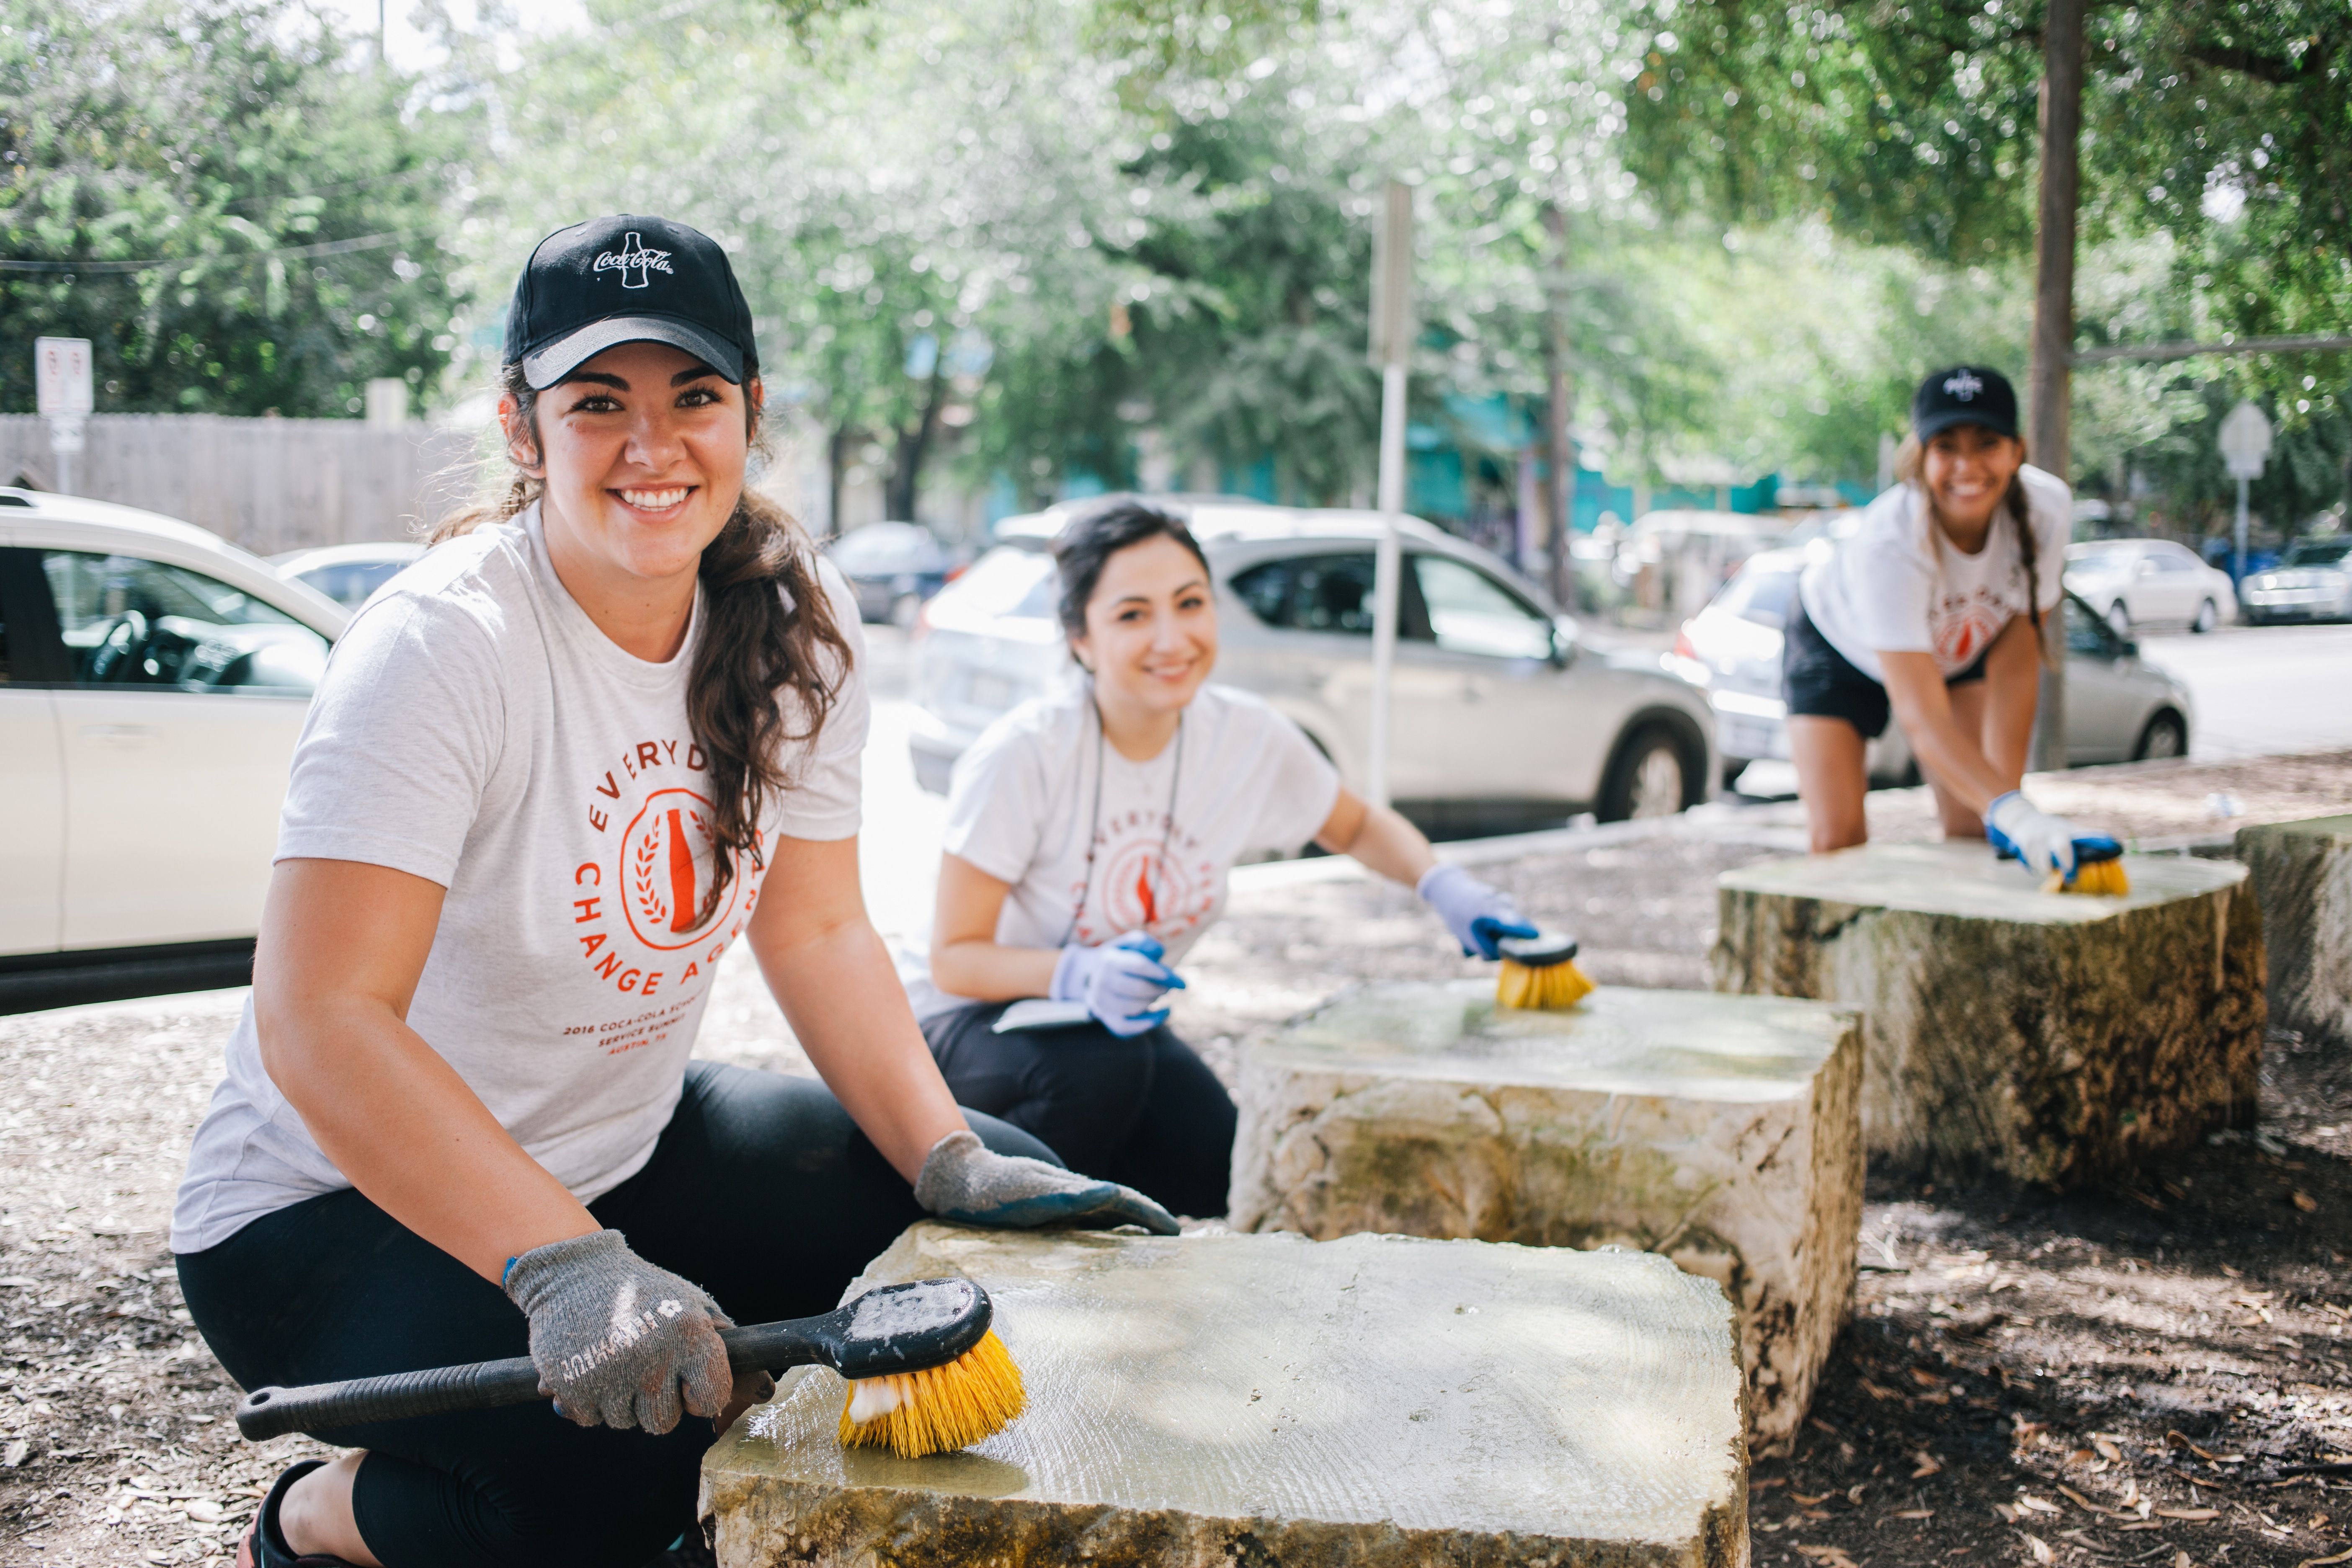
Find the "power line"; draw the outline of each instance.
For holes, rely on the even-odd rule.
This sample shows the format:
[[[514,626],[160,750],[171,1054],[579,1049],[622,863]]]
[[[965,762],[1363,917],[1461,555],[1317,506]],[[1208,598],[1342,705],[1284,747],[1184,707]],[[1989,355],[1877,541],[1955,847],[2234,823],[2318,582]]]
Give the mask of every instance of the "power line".
[[[2115,345],[2076,350],[2070,358],[2077,365],[2116,361],[2165,362],[2205,355],[2239,355],[2263,353],[2334,352],[2352,349],[2352,336],[2320,334],[2242,338],[2231,337],[2216,343],[2180,342],[2149,345]]]
[[[387,247],[407,237],[408,231],[395,231],[345,239],[250,252],[240,255],[212,254],[140,260],[61,260],[0,258],[0,271],[39,273],[120,274],[221,262],[247,262],[275,258],[292,259],[327,257]]]

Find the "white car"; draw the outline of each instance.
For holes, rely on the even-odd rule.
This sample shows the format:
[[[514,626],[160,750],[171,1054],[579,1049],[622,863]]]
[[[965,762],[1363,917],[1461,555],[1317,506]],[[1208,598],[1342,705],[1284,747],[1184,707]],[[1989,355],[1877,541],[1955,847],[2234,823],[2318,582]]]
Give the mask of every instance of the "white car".
[[[2285,620],[2352,619],[2352,538],[2337,535],[2299,540],[2292,543],[2273,568],[2249,575],[2244,596],[2244,616],[2249,624],[2259,625]]]
[[[1417,519],[1404,519],[1397,656],[1391,687],[1391,793],[1401,808],[1430,830],[1456,835],[1559,820],[1589,808],[1604,820],[1674,813],[1709,797],[1715,769],[1712,719],[1701,691],[1662,668],[1658,654],[1609,654],[1580,645],[1575,625],[1501,560]],[[1170,503],[1184,511],[1210,562],[1219,604],[1220,655],[1214,679],[1256,693],[1296,721],[1353,788],[1364,788],[1369,729],[1373,563],[1381,520],[1374,512],[1291,509],[1223,500]],[[1071,511],[1068,506],[999,524],[999,544],[926,605],[916,655],[914,693],[921,710],[909,742],[919,783],[945,794],[954,761],[988,723],[1023,700],[1076,677],[1055,614],[1057,574],[1044,547]]]
[[[2168,540],[2098,540],[2067,546],[2063,584],[2102,616],[2117,637],[2128,638],[2137,626],[2164,623],[2187,624],[2193,632],[2207,633],[2236,615],[2237,601],[2229,574],[2208,566],[2186,547]]]
[[[174,963],[203,969],[248,956],[257,929],[291,753],[332,642],[349,621],[342,606],[205,530],[153,513],[75,498],[0,488],[0,626],[5,626],[5,671],[0,671],[0,807],[12,829],[0,841],[0,1007],[39,1005],[40,972],[126,964],[157,979]]]
[[[1705,686],[1714,710],[1727,785],[1752,761],[1790,758],[1781,679],[1783,629],[1803,568],[1834,546],[1835,530],[1801,545],[1753,557],[1705,610],[1682,628],[1672,660],[1687,678]],[[2186,756],[2193,708],[2185,684],[2139,659],[2136,644],[2117,635],[2084,602],[2070,595],[2062,602],[2066,631],[2066,734],[2070,762],[2075,765]],[[1899,724],[1892,722],[1865,752],[1869,776],[1881,784],[1917,784],[1917,766]]]
[[[284,577],[305,584],[354,612],[383,584],[422,556],[425,546],[417,542],[373,542],[310,548],[272,555],[268,562]]]

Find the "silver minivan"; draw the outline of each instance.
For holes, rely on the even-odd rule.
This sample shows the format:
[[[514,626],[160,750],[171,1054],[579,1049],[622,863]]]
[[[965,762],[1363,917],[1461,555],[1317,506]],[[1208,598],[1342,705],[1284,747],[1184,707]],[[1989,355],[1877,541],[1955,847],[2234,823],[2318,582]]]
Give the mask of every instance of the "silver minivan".
[[[1590,810],[1602,820],[1670,814],[1707,798],[1717,772],[1712,713],[1701,690],[1664,668],[1658,654],[1606,653],[1580,645],[1575,623],[1500,559],[1419,520],[1406,518],[1391,721],[1391,793],[1401,809],[1428,829],[1451,835],[1521,828]],[[1181,504],[1216,578],[1222,643],[1214,679],[1257,694],[1292,718],[1357,790],[1367,781],[1374,555],[1381,519],[1370,511],[1280,508],[1222,500]],[[998,544],[927,605],[918,631],[913,693],[921,711],[909,742],[919,782],[945,794],[955,760],[986,725],[1021,701],[1076,678],[1055,615],[1056,576],[1045,546],[1079,502],[999,524]]]

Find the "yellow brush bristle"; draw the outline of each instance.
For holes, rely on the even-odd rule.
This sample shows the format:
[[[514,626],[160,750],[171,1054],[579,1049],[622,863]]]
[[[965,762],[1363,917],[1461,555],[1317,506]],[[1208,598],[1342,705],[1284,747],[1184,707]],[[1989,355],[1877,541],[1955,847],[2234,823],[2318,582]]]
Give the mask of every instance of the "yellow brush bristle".
[[[992,1330],[961,1358],[943,1366],[871,1381],[886,1385],[896,1400],[895,1407],[861,1424],[852,1419],[849,1407],[865,1384],[853,1384],[839,1421],[839,1438],[844,1447],[886,1447],[906,1458],[963,1448],[998,1432],[1023,1413],[1026,1403],[1021,1374],[1007,1349]]]
[[[1537,967],[1521,963],[1507,957],[1501,961],[1497,986],[1497,1004],[1502,1007],[1536,1010],[1567,1010],[1595,988],[1571,961]]]
[[[2072,879],[2055,872],[2044,884],[2044,890],[2096,896],[2123,897],[2130,892],[2129,880],[2119,858],[2080,865]]]

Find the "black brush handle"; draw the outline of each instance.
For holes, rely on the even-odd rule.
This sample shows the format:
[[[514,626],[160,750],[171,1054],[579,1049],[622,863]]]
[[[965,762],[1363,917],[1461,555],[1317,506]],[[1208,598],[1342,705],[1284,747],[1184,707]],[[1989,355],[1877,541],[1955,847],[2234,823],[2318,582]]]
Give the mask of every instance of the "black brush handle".
[[[536,1365],[528,1356],[290,1388],[268,1386],[254,1390],[240,1402],[235,1416],[242,1436],[257,1442],[292,1432],[310,1432],[466,1410],[491,1408],[543,1400]],[[824,1343],[808,1331],[832,1320],[828,1317],[758,1325],[721,1331],[731,1370],[772,1372],[832,1359]]]

